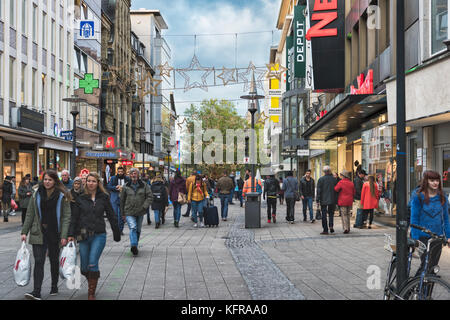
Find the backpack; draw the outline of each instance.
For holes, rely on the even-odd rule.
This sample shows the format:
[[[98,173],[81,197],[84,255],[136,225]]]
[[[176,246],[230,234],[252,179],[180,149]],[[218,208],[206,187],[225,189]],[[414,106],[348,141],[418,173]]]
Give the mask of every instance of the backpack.
[[[162,203],[164,200],[164,190],[165,186],[162,184],[155,184],[151,186],[151,190],[153,195],[153,201],[157,203]]]
[[[278,183],[274,180],[269,180],[267,185],[267,192],[268,196],[273,196],[277,194],[277,187],[276,183]]]

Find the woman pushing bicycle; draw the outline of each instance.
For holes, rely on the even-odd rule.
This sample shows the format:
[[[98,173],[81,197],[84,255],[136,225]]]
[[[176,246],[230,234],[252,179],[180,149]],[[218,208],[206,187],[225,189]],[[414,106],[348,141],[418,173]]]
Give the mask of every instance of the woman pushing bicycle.
[[[434,171],[426,171],[423,176],[422,184],[417,191],[412,193],[411,210],[411,216],[410,221],[412,225],[417,225],[423,227],[440,236],[445,236],[450,245],[450,233],[449,212],[448,214],[449,204],[447,198],[443,192],[440,174]],[[442,249],[442,242],[431,242],[430,253],[430,260],[428,263],[428,268],[427,273],[431,272],[434,266],[438,265]],[[411,227],[411,238],[418,240],[426,244],[430,236],[416,228]],[[415,275],[419,275],[423,270],[425,262],[425,255],[421,255],[421,265]]]

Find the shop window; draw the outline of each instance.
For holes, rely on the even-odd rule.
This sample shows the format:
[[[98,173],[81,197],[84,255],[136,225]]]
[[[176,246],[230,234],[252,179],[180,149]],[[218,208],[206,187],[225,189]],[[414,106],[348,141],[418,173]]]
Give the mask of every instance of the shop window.
[[[431,3],[431,48],[432,54],[436,53],[445,49],[444,41],[449,38],[448,33],[448,0],[432,0]]]

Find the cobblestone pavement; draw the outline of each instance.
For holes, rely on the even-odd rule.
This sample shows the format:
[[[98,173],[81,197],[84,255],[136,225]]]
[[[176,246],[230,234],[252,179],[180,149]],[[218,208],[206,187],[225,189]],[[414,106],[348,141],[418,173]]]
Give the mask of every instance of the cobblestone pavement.
[[[235,300],[260,299],[381,299],[390,253],[383,249],[385,233],[395,235],[395,228],[376,225],[371,229],[352,229],[349,235],[342,234],[340,217],[335,217],[335,235],[321,236],[321,223],[303,222],[300,205],[296,205],[296,224],[287,224],[285,219],[286,205],[278,206],[278,220],[276,224],[266,224],[265,208],[261,209],[262,229],[243,229],[244,209],[236,205],[230,205],[228,222],[221,222],[218,228],[194,229],[189,218],[183,218],[178,229],[173,226],[172,209],[168,212],[166,222],[160,229],[155,229],[153,224],[149,226],[144,222],[138,257],[133,257],[130,251],[127,227],[121,242],[114,243],[109,229],[107,243],[100,262],[100,276],[96,298],[130,300],[140,299]],[[0,299],[24,299],[24,293],[32,291],[32,280],[27,287],[18,287],[14,282],[12,270],[16,253],[20,245],[20,217],[11,217],[9,223],[0,222]],[[50,296],[50,270],[47,260],[42,294],[43,299],[87,299],[87,281],[83,279],[79,290],[68,289],[64,281],[59,282],[59,296]],[[379,289],[369,289],[367,285],[369,266],[378,266],[381,276]],[[450,269],[450,254],[448,248],[444,248],[440,263],[442,276],[449,281]],[[414,259],[414,266],[418,265],[418,259]]]

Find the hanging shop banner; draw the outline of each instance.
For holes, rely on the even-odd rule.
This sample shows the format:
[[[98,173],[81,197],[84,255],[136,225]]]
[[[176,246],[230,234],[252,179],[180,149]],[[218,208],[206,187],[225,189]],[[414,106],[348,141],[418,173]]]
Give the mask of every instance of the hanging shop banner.
[[[333,0],[329,1],[317,0],[309,0],[310,27],[307,31],[305,39],[311,41],[312,47],[312,57],[314,69],[314,90],[333,92],[342,92],[345,87],[345,0]]]
[[[290,91],[291,85],[293,81],[294,77],[294,51],[293,42],[294,40],[292,35],[286,37],[286,46],[287,50],[286,51],[287,57],[286,55],[287,66],[287,70],[286,72],[287,76],[286,87],[286,91]]]
[[[305,88],[309,89],[314,90],[314,75],[313,70],[312,49],[312,44],[305,36],[306,46],[306,65],[305,70],[306,68],[305,83]],[[306,30],[310,30],[310,5],[308,1],[306,10],[305,15]]]
[[[306,38],[305,40],[306,32],[306,23],[304,14],[306,6],[301,5],[297,5],[294,9],[294,20],[293,24],[294,28],[294,43],[295,53],[294,74],[296,79],[305,78],[306,58]]]

